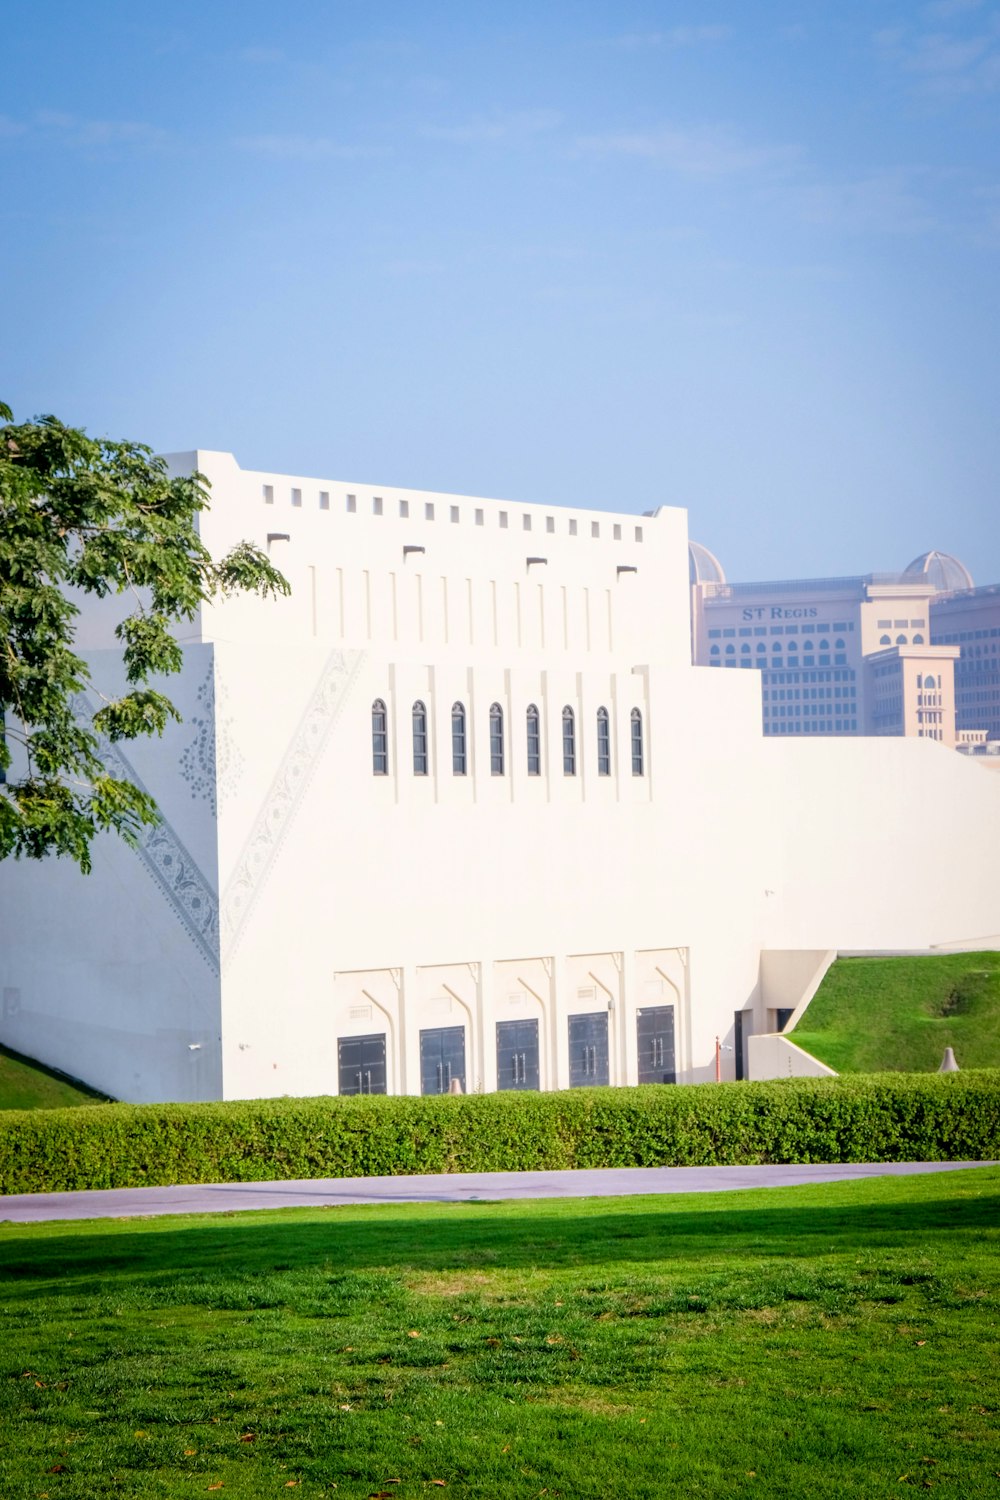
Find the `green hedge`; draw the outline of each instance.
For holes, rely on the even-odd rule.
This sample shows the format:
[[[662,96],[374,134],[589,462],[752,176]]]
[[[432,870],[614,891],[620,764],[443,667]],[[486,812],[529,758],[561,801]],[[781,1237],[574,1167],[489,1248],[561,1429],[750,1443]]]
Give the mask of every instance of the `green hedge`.
[[[451,1172],[812,1162],[1000,1159],[1000,1070],[946,1075],[887,1075],[696,1086],[584,1089],[550,1094],[504,1093],[469,1097],[319,1098],[131,1106],[115,1103],[81,1110],[12,1111],[0,1116],[0,1194],[196,1183]]]

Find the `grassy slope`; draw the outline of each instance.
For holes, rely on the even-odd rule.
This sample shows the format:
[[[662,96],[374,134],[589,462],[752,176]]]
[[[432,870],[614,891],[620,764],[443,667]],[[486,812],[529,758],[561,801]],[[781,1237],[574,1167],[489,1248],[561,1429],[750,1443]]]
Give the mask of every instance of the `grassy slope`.
[[[839,959],[829,971],[791,1039],[839,1072],[936,1071],[947,1046],[952,1045],[961,1068],[1000,1067],[1000,952],[981,952],[956,955],[881,959]]]
[[[0,1046],[0,1110],[58,1108],[97,1104],[105,1101],[106,1097],[90,1091],[43,1067]]]
[[[178,1497],[221,1491],[222,1500],[435,1495],[503,1497],[897,1496],[914,1486],[955,1498],[997,1494],[1000,1451],[995,1375],[1000,1363],[1000,1169],[932,1176],[690,1197],[385,1207],[0,1228],[0,1492],[6,1500]]]

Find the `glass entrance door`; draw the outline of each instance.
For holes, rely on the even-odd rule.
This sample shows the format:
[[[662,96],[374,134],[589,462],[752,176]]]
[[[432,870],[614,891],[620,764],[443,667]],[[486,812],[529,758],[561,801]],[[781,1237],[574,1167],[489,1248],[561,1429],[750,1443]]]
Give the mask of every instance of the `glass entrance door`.
[[[385,1094],[387,1090],[386,1039],[385,1033],[359,1037],[343,1038],[338,1041],[339,1091],[340,1095]]]
[[[640,1009],[637,1014],[638,1066],[638,1080],[640,1084],[649,1083],[676,1084],[675,1057],[675,1022],[673,1006],[659,1006]]]
[[[421,1089],[423,1094],[446,1094],[450,1092],[452,1081],[457,1080],[465,1092],[465,1027],[459,1026],[424,1030],[420,1031]]]
[[[592,1014],[569,1016],[569,1032],[570,1086],[609,1085],[609,1062],[608,1015],[606,1011]]]
[[[497,1049],[498,1089],[536,1090],[540,1088],[539,1039],[538,1021],[533,1019],[497,1023]]]

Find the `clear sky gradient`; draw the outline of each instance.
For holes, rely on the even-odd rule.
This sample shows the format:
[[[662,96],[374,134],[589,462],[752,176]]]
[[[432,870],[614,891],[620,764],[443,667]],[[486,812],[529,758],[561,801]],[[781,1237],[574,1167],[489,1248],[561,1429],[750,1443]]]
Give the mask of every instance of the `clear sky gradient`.
[[[959,555],[980,583],[1000,581],[1000,7],[985,0],[775,0],[666,3],[638,0],[295,0],[154,4],[7,0],[0,53],[0,393],[21,417],[48,410],[95,433],[143,439],[159,449],[229,448],[243,465],[339,479],[634,511],[672,503],[689,508],[691,534],[718,554],[731,578],[795,577],[899,568],[932,545]]]

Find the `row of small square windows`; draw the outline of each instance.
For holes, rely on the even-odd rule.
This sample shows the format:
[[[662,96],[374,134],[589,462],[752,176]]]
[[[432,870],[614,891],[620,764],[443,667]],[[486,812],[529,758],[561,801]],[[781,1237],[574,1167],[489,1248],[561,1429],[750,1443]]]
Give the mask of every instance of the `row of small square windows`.
[[[810,720],[765,724],[764,729],[765,734],[773,734],[832,733],[836,732],[845,733],[857,732],[857,719],[837,720]]]
[[[388,711],[384,701],[378,698],[372,703],[371,724],[373,775],[389,775]],[[429,739],[427,706],[419,700],[412,706],[412,767],[414,776],[429,775]],[[462,777],[468,773],[468,736],[467,713],[464,703],[455,702],[451,712],[452,773]],[[489,709],[490,772],[495,776],[504,776],[506,768],[506,745],[503,707],[495,702]],[[526,768],[528,776],[540,776],[542,772],[540,713],[536,705],[530,704],[525,715]],[[568,705],[562,710],[562,755],[564,776],[575,776],[577,772],[577,731],[575,710]],[[597,775],[611,776],[611,736],[609,711],[603,706],[596,710]],[[643,776],[645,761],[642,713],[634,707],[629,718],[632,776]]]
[[[835,639],[835,649],[839,651],[847,649],[844,639]],[[810,651],[814,649],[814,643],[810,639],[802,642],[803,650]],[[819,649],[825,651],[830,649],[830,641],[821,639],[819,643]],[[767,648],[765,642],[757,642],[756,649],[757,653],[764,653]],[[791,641],[788,646],[789,653],[798,651],[798,641]],[[774,641],[771,649],[776,652],[782,651],[783,647],[782,642]],[[751,649],[748,644],[743,644],[740,649],[744,653],[748,653]],[[720,631],[709,631],[709,638],[719,637]],[[726,649],[727,654],[732,654],[735,648],[730,644]],[[719,654],[718,646],[711,648],[711,654],[715,655]],[[721,633],[725,636],[732,636],[734,631],[730,630]],[[750,634],[748,630],[740,634]]]
[[[744,637],[758,637],[770,635],[799,635],[800,629],[799,625],[787,625],[755,626],[713,628],[708,630],[708,639]],[[832,627],[823,623],[811,622],[801,627],[801,634],[818,635],[833,633],[850,632],[854,630],[853,622],[835,622]]]
[[[318,494],[319,510],[330,510],[330,492],[321,490]],[[424,520],[434,521],[436,515],[436,502],[424,502]],[[266,484],[262,486],[264,504],[274,505],[274,486]],[[372,514],[379,517],[384,514],[383,497],[372,497]],[[461,522],[461,508],[455,504],[448,506],[450,522],[456,524]],[[400,499],[398,505],[400,518],[410,518],[410,500]],[[302,489],[291,488],[291,505],[299,509],[302,505]],[[357,513],[357,496],[349,493],[346,497],[346,512]],[[509,525],[509,512],[501,510],[496,513],[500,529],[507,529]],[[533,514],[525,512],[522,516],[522,529],[529,532],[533,529]],[[485,510],[477,507],[474,511],[474,522],[478,527],[485,524]],[[545,519],[546,533],[556,533],[556,518],[549,514]],[[612,523],[612,539],[623,540],[623,524]],[[579,535],[577,518],[570,517],[568,521],[568,535]],[[590,524],[590,537],[599,538],[601,534],[600,522],[593,520]],[[643,539],[643,527],[634,526],[634,541],[641,543]]]
[[[774,703],[781,702],[797,702],[804,699],[856,698],[856,687],[833,688],[781,688],[765,689],[761,695],[765,704],[769,701]]]
[[[764,655],[768,649],[765,642],[758,642],[755,648],[757,655]],[[812,652],[815,648],[814,641],[808,640],[801,643],[803,651]],[[788,644],[788,655],[796,653],[799,649],[799,642],[793,641]],[[846,650],[845,640],[838,638],[835,642],[835,650],[839,652]],[[771,646],[772,652],[776,654],[781,653],[783,649],[782,642],[774,641]],[[819,650],[825,652],[830,651],[830,642],[826,640],[819,640]],[[747,643],[740,645],[740,654],[747,655],[751,653],[751,646]],[[725,648],[725,654],[730,655],[735,654],[736,649],[734,644],[728,644]],[[720,653],[720,648],[714,644],[710,649],[710,655],[717,657]]]
[[[742,650],[745,654],[738,664],[744,667],[754,666],[761,668],[766,667],[766,658],[762,655],[753,660],[749,654],[749,647],[744,646]],[[716,667],[722,665],[718,647],[712,646],[709,665]],[[726,649],[727,657],[725,666],[733,666],[737,664],[733,647],[729,645]],[[817,666],[817,658],[811,653],[800,658],[804,666]],[[818,666],[831,666],[830,653],[821,653],[818,657]],[[846,653],[836,653],[833,659],[835,665],[844,666],[847,662]],[[799,666],[799,658],[789,655],[787,662],[790,667]],[[773,657],[772,665],[781,666],[781,658]]]

